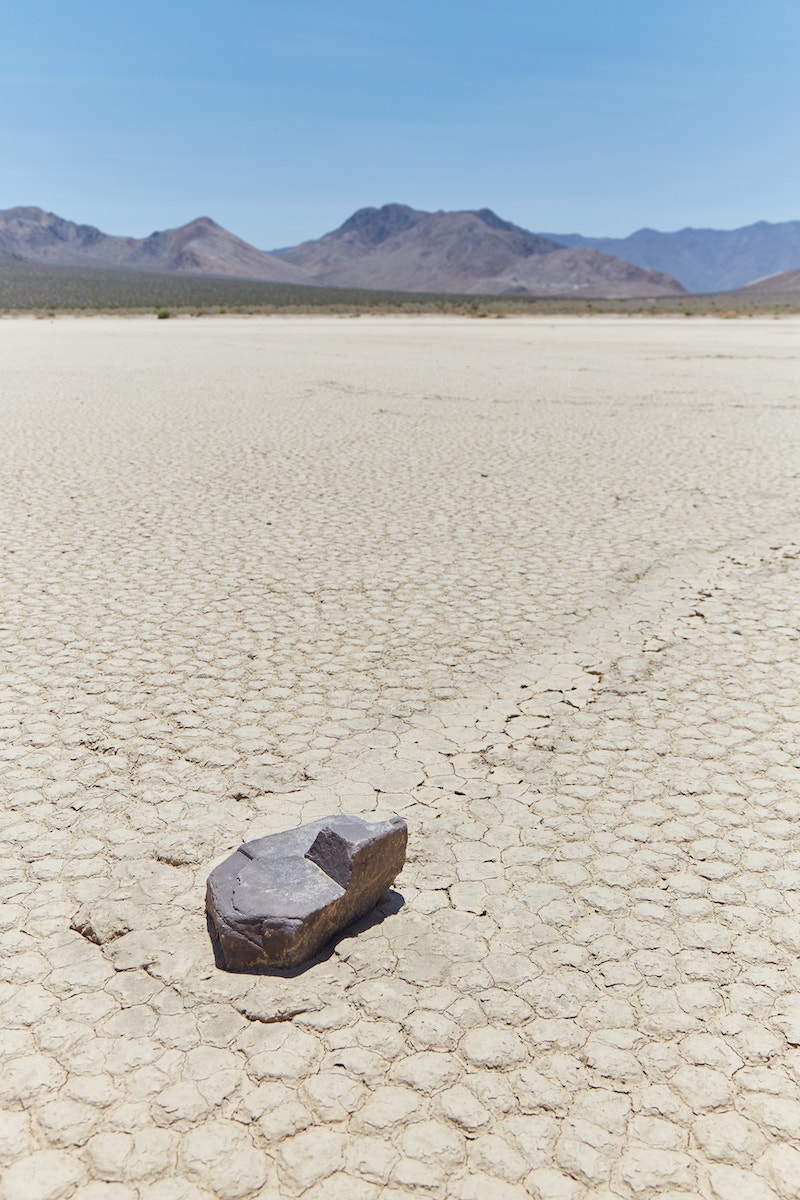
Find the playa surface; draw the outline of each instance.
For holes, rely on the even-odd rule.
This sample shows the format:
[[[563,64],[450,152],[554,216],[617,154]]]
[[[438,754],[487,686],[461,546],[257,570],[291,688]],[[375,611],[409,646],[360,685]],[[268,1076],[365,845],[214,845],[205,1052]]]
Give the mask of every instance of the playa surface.
[[[434,1200],[666,1200],[789,1200],[800,1196],[800,527],[800,323],[794,320],[517,320],[276,318],[162,321],[102,319],[0,322],[0,538],[0,836],[2,840],[0,1145],[3,1200],[359,1199],[430,1196]],[[410,862],[382,909],[309,969],[290,978],[229,975],[215,968],[203,917],[205,876],[242,841],[337,812],[407,818]]]

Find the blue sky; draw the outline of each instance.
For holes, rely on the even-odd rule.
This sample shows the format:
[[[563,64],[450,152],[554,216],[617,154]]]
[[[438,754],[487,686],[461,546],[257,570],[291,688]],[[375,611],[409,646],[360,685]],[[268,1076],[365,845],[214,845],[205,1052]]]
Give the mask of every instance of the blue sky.
[[[758,220],[800,219],[800,85],[797,71],[800,16],[798,0],[493,0],[281,0],[194,0],[42,1],[5,7],[0,43],[0,207],[32,203],[114,233],[142,235],[207,214],[264,249],[293,243],[332,229],[358,207],[398,200],[425,209],[489,207],[532,230],[617,235],[647,225],[666,230],[690,225],[728,228]]]

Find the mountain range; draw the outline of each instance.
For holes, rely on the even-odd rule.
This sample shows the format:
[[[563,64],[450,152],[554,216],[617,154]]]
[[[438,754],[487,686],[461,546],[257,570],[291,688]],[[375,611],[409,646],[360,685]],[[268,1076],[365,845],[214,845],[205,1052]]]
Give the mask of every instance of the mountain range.
[[[260,250],[205,217],[141,238],[108,235],[91,225],[78,224],[32,206],[0,210],[0,263],[34,264],[219,277],[314,286],[505,296],[640,297],[677,296],[689,291],[721,291],[744,287],[759,293],[795,293],[800,287],[800,220],[774,224],[764,222],[732,231],[687,229],[668,234],[644,228],[626,238],[592,238],[577,234],[536,234],[502,219],[489,209],[451,212],[424,212],[399,203],[358,210],[336,230],[299,245],[269,252]]]
[[[586,237],[579,234],[546,234],[565,246],[596,249],[642,267],[666,272],[676,278],[691,292],[713,292],[737,289],[755,280],[800,268],[800,220],[773,224],[763,221],[733,230],[698,229],[687,228],[671,233],[644,228],[624,238]]]
[[[490,210],[428,213],[395,203],[381,207],[360,209],[335,231],[281,253],[281,259],[303,269],[317,282],[337,286],[451,293],[510,295],[576,295],[593,297],[680,295],[684,290],[676,281],[663,273],[637,267],[595,250],[567,249],[555,240],[534,234],[498,217]]]
[[[284,283],[407,291],[507,295],[652,296],[682,294],[682,286],[664,274],[635,266],[591,249],[570,249],[504,221],[490,211],[425,213],[399,204],[359,210],[343,226],[319,239],[279,253],[260,251],[206,217],[140,239],[108,235],[93,226],[76,224],[32,206],[0,211],[0,257],[19,262],[228,277]]]
[[[62,266],[114,268],[184,274],[233,276],[239,278],[289,283],[308,283],[306,275],[287,262],[255,248],[206,217],[201,217],[179,228],[154,233],[141,239],[108,235],[93,226],[76,224],[35,207],[18,207],[0,211],[0,258]]]

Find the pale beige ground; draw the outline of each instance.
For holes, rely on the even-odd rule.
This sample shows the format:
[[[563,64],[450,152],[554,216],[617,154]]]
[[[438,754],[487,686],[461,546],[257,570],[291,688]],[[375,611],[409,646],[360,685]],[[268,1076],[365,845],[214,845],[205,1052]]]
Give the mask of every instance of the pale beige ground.
[[[2,944],[0,988],[2,1200],[199,1200],[205,1198],[596,1200],[789,1200],[800,1196],[800,528],[800,323],[790,321],[303,319],[0,321]],[[202,915],[206,872],[240,841],[336,811],[405,815],[410,825],[410,861],[384,914],[295,979],[230,976],[215,969]]]

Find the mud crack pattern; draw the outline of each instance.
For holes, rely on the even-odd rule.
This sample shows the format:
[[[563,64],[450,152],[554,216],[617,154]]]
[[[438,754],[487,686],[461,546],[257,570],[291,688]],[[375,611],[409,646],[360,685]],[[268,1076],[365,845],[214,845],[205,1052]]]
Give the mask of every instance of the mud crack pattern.
[[[798,332],[796,321],[288,320],[0,322],[3,375],[0,457],[0,872],[0,1150],[3,1200],[382,1200],[423,1195],[435,1200],[793,1200],[800,1196],[800,670]],[[202,914],[207,871],[241,841],[340,811],[406,817],[411,857],[394,895],[310,969],[289,978],[231,976],[215,970]]]

